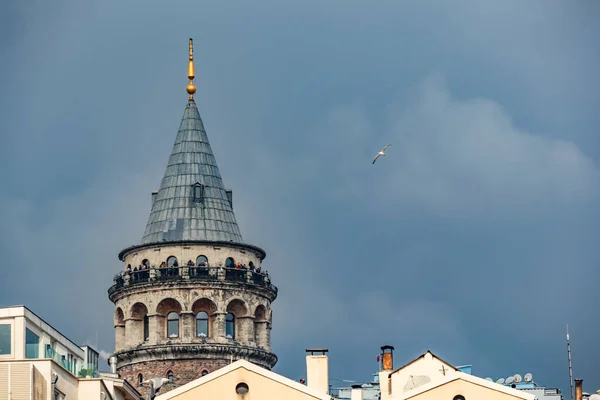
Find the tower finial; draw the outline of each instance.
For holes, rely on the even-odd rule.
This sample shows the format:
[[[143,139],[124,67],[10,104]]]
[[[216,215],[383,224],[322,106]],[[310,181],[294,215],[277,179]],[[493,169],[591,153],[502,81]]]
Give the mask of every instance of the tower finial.
[[[193,96],[196,91],[196,87],[193,82],[193,80],[195,77],[193,57],[193,40],[191,37],[189,40],[189,52],[188,73],[188,77],[190,81],[186,88],[186,90],[190,96],[189,98],[193,100]]]

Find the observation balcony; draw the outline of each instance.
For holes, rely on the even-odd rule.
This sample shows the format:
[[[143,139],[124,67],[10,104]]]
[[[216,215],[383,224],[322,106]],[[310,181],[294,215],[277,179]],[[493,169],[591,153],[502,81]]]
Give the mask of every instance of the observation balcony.
[[[264,288],[273,292],[277,295],[278,290],[276,286],[271,283],[270,277],[266,274],[245,269],[217,267],[185,266],[178,267],[152,268],[129,272],[123,272],[116,275],[113,280],[114,284],[108,290],[109,297],[121,289],[149,283],[170,282],[178,281],[185,282],[195,281],[202,282],[235,282]]]

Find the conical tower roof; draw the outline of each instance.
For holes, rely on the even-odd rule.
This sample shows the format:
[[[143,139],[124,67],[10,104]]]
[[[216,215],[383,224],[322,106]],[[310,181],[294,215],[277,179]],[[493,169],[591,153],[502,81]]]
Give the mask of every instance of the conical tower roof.
[[[225,188],[202,121],[195,102],[191,96],[186,106],[176,139],[159,189],[154,198],[151,211],[141,243],[144,244],[162,242],[197,241],[223,241],[239,243],[243,241],[232,207],[231,201]]]

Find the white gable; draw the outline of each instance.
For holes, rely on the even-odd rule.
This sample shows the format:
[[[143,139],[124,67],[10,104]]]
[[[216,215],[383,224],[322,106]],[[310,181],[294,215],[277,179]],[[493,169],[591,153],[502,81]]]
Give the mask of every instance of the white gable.
[[[249,362],[245,360],[239,360],[231,364],[207,375],[190,382],[180,387],[160,395],[155,398],[155,400],[167,400],[198,387],[208,382],[212,381],[241,368],[251,371],[267,379],[277,382],[290,388],[297,390],[315,398],[323,400],[331,400],[331,397],[325,394],[318,393],[304,385]]]

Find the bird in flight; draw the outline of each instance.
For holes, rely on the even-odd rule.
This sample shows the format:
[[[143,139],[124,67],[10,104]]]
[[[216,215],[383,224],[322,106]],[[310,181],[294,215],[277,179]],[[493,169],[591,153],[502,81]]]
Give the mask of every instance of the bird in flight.
[[[375,164],[375,163],[379,157],[387,155],[385,153],[385,152],[387,148],[391,146],[391,144],[388,144],[390,145],[386,145],[380,152],[378,152],[374,159],[372,163]]]

